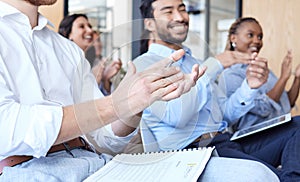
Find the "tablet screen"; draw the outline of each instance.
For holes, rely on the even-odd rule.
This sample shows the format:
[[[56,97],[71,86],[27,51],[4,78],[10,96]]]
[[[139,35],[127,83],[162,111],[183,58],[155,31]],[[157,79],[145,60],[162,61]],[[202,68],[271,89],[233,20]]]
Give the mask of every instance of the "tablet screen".
[[[251,134],[259,132],[275,126],[285,123],[291,120],[291,115],[289,112],[288,114],[282,115],[271,119],[257,124],[244,129],[239,130],[235,132],[233,136],[232,136],[230,140],[232,141],[233,140],[244,137],[245,136],[251,135]]]

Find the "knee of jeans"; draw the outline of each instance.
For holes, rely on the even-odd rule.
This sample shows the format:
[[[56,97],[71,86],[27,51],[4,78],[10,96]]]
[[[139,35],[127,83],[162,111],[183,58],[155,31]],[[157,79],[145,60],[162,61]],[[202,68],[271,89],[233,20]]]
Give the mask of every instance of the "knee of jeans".
[[[252,180],[257,181],[255,180],[259,181],[263,179],[268,179],[268,181],[272,181],[273,182],[278,181],[278,182],[280,181],[278,176],[270,169],[268,167],[261,163],[257,162],[256,166],[255,167],[255,172],[254,179]]]

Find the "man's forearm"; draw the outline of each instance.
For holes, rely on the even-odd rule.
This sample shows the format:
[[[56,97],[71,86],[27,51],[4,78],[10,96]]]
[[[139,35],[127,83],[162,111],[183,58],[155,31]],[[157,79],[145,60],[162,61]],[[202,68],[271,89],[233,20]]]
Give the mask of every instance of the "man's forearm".
[[[111,124],[112,128],[113,131],[116,136],[121,137],[125,137],[127,136],[135,130],[138,126],[140,122],[141,118],[141,114],[142,113],[138,114],[125,120],[120,120],[116,121]]]
[[[57,139],[56,140],[55,144],[61,143],[77,137],[102,127],[117,120],[118,118],[113,107],[111,96],[108,96],[103,98],[92,101],[90,101],[83,103],[70,106],[63,107],[63,116],[61,128]]]

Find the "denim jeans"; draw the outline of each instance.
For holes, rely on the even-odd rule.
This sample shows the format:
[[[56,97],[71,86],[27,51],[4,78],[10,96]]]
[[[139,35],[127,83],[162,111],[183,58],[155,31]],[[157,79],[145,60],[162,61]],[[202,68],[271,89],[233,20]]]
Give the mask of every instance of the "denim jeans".
[[[279,179],[275,173],[267,167],[261,163],[252,160],[238,159],[219,157],[212,157],[209,161],[204,171],[198,180],[198,182],[267,182],[279,182]]]
[[[291,122],[282,125],[239,139],[234,142],[230,141],[231,134],[227,133],[216,136],[213,140],[208,146],[215,146],[218,152],[221,157],[227,157],[253,160],[261,162],[268,166],[272,170],[278,175],[281,181],[286,181],[291,182],[296,181],[300,181],[300,117],[294,117]],[[280,169],[277,167],[281,165]]]
[[[26,162],[20,164],[13,167],[5,167],[1,176],[0,177],[0,181],[6,182],[27,181],[39,181],[56,182],[60,181],[65,182],[78,182],[82,181],[90,175],[105,165],[111,158],[111,156],[101,154],[101,155],[82,149],[73,149],[71,154],[65,151],[61,151],[49,154],[47,157],[34,158]]]

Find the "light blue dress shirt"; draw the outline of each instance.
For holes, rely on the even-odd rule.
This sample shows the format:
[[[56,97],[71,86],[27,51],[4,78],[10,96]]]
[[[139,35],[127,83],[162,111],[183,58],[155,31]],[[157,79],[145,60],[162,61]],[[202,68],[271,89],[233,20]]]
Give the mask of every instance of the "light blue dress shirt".
[[[183,58],[172,65],[179,67],[185,73],[190,73],[191,69],[194,64],[206,65],[208,68],[206,72],[197,82],[195,86],[187,93],[176,99],[167,102],[165,101],[157,101],[149,107],[144,110],[142,117],[142,122],[145,122],[150,129],[158,143],[160,150],[167,150],[182,149],[191,143],[197,138],[204,133],[224,130],[227,126],[233,123],[250,110],[254,105],[254,99],[258,90],[249,88],[246,81],[243,82],[241,88],[229,98],[218,88],[215,82],[217,76],[223,69],[219,61],[213,58],[208,58],[205,62],[195,59],[188,48],[184,48],[186,52]],[[152,64],[160,60],[169,56],[174,50],[162,45],[156,44],[151,44],[148,52],[135,59],[134,62],[138,71],[142,71],[143,70]]]
[[[276,116],[290,112],[291,108],[287,93],[286,91],[283,92],[278,103],[273,100],[265,94],[272,89],[278,80],[278,79],[272,71],[270,71],[267,83],[262,86],[258,89],[258,94],[254,101],[255,105],[249,112],[244,115],[234,127],[236,129],[241,129],[266,120],[272,118]],[[229,98],[233,94],[240,88],[242,83],[246,76],[247,65],[241,64],[236,64],[227,69],[223,71],[219,78],[219,83],[218,81],[219,86],[226,94]]]

